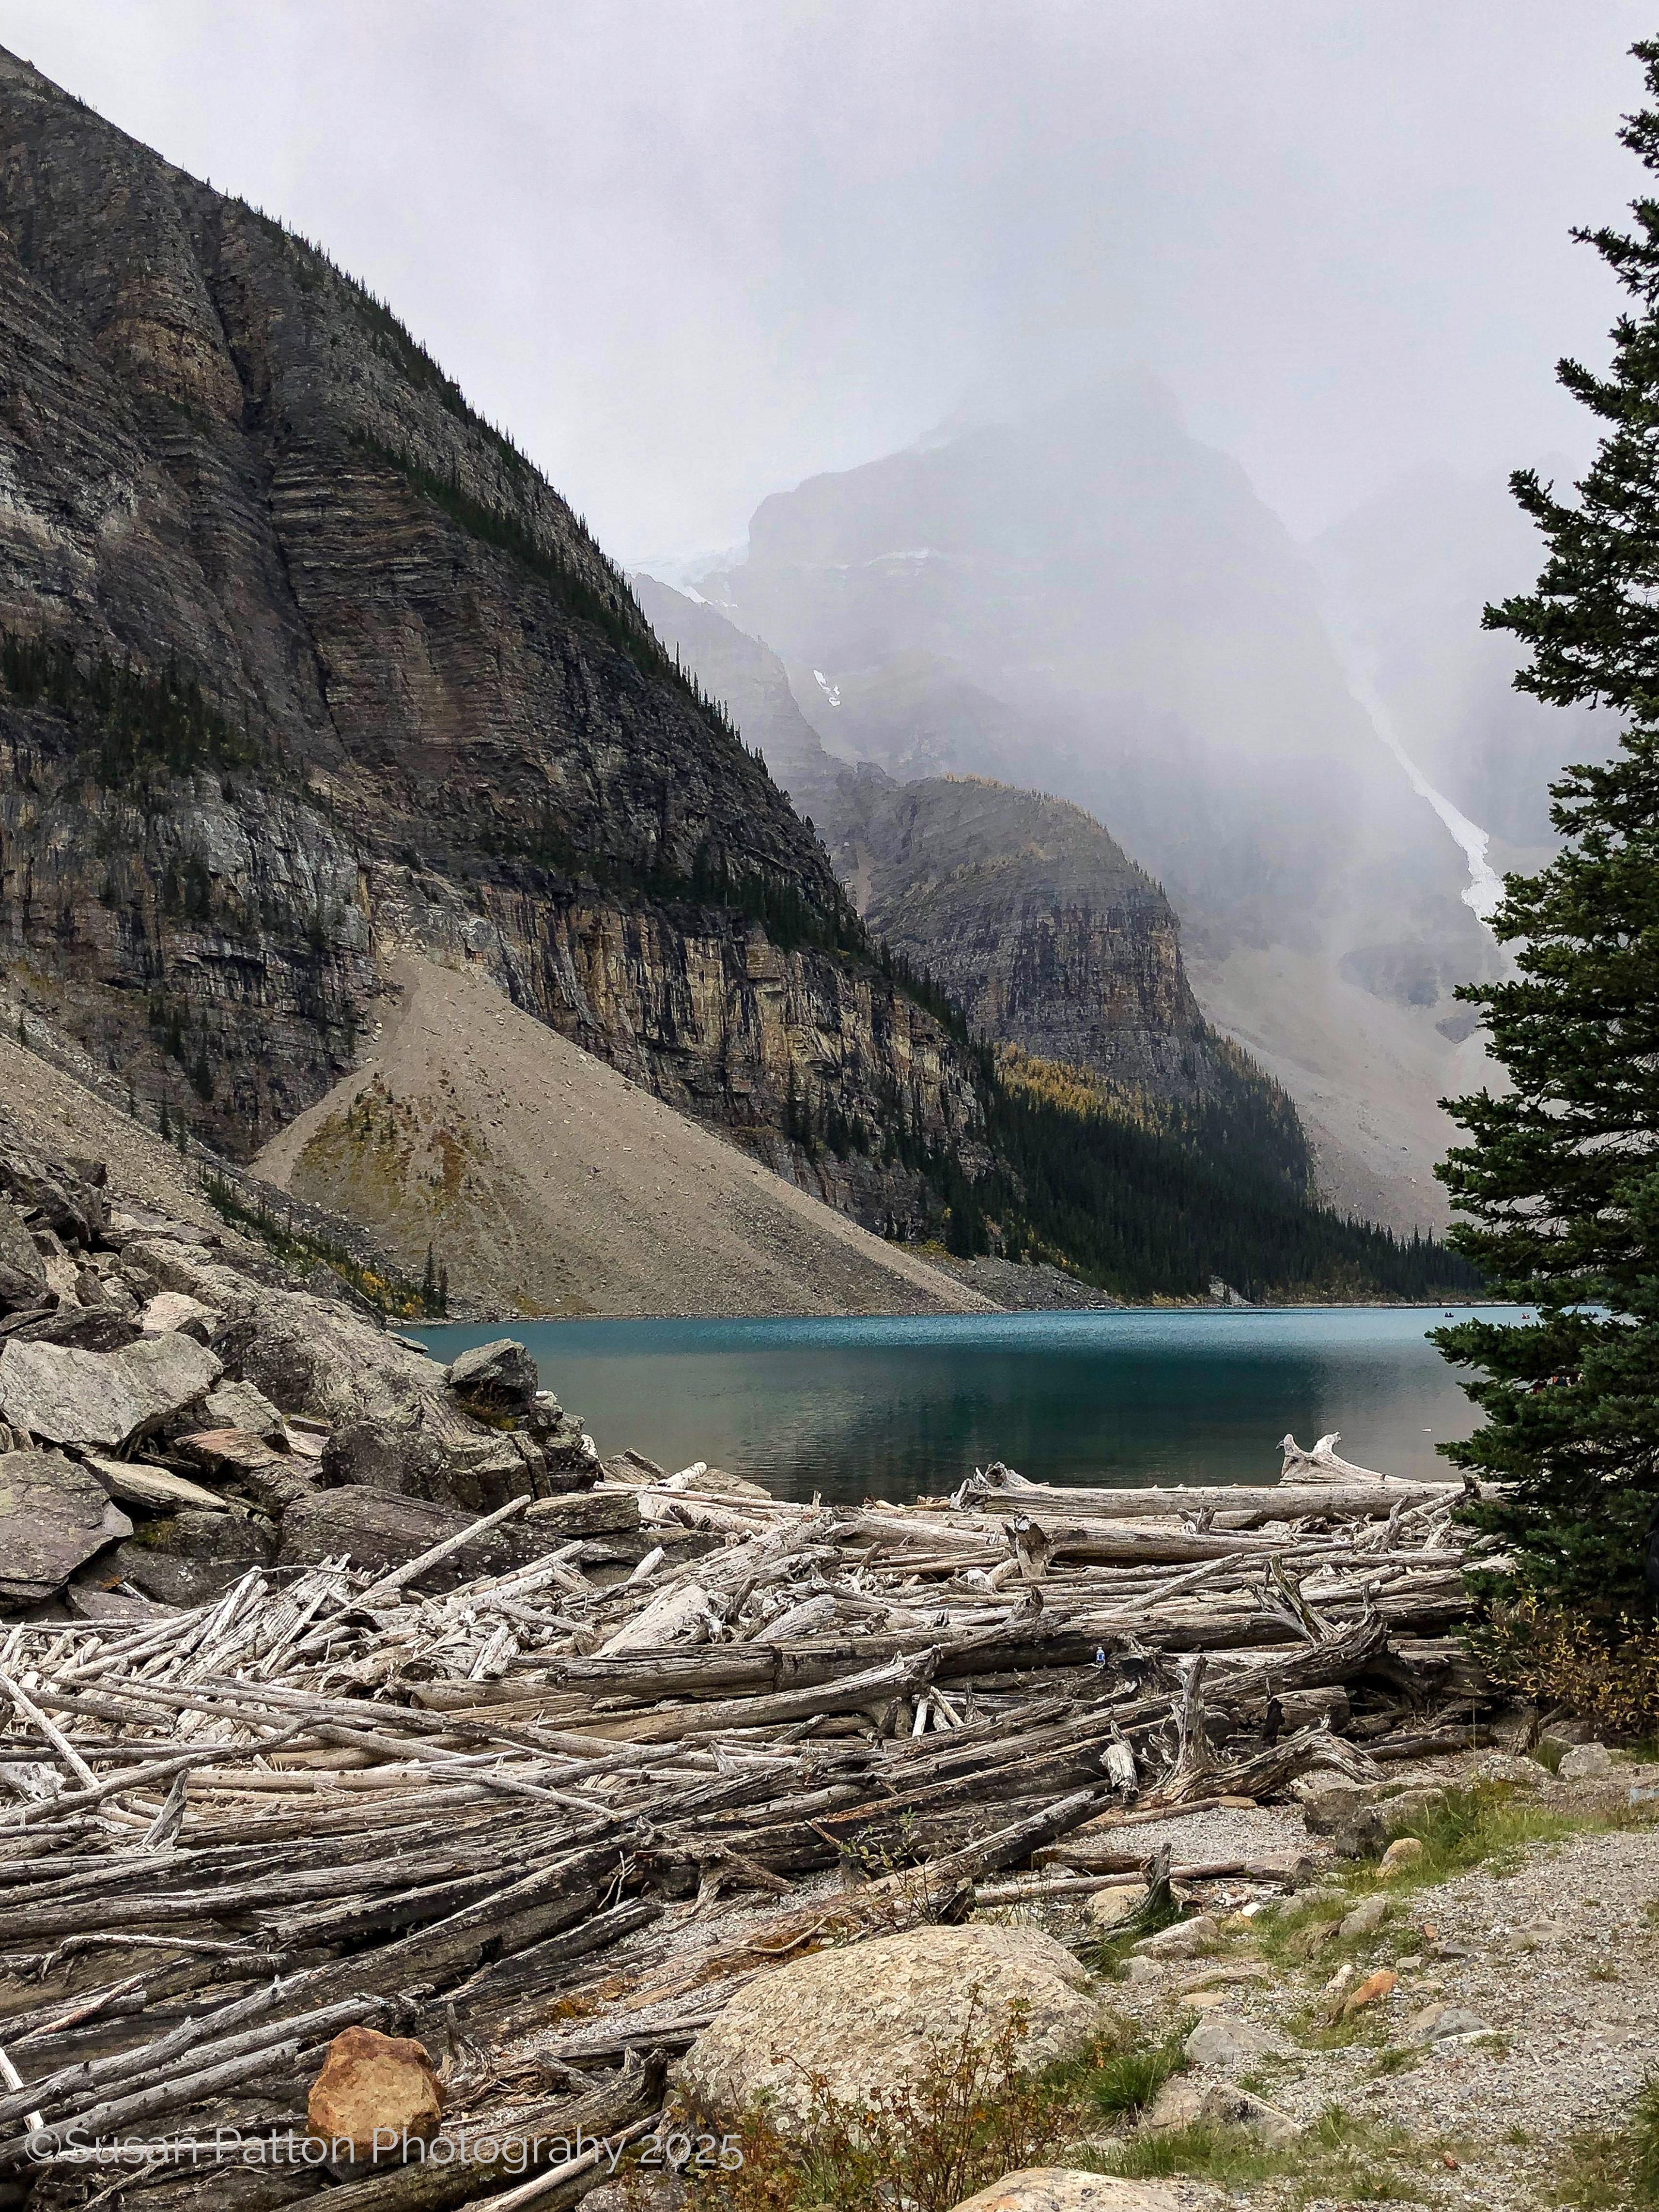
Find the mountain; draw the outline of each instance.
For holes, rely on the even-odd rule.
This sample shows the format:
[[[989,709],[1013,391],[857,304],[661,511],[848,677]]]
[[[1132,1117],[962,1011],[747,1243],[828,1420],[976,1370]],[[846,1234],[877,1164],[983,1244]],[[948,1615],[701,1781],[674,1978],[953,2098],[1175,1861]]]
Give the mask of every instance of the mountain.
[[[721,701],[818,830],[860,913],[883,940],[947,989],[981,1035],[1167,1100],[1230,1094],[1239,1079],[1239,1055],[1224,1049],[1200,1012],[1184,970],[1177,917],[1162,890],[1093,817],[1074,805],[978,775],[921,776],[902,782],[869,762],[854,770],[833,759],[800,711],[781,659],[706,603],[641,574],[631,580],[653,627],[708,691]]]
[[[401,945],[484,972],[523,1008],[667,1101],[775,1156],[791,1089],[805,1083],[842,1117],[881,1126],[902,1094],[908,1123],[937,1144],[966,1141],[981,1115],[971,1069],[938,1020],[876,966],[822,848],[771,777],[662,650],[623,580],[567,506],[379,304],[313,247],[176,169],[8,57],[0,66],[8,159],[0,182],[0,422],[9,482],[0,522],[0,861],[9,972],[154,1112],[161,1103],[216,1146],[247,1156],[347,1073],[387,999],[381,956]]]
[[[1230,1280],[1416,1286],[1443,1262],[1322,1216],[1273,1160],[1210,1158],[1184,1128],[1108,1126],[1096,1103],[1021,1093],[1003,1077],[950,995],[870,934],[817,838],[725,712],[658,639],[625,580],[557,494],[380,303],[301,239],[165,162],[12,58],[0,55],[0,934],[9,1007],[124,1093],[131,1114],[282,1174],[304,1198],[373,1216],[392,1238],[453,1237],[476,1296],[556,1305],[667,1304],[703,1310],[973,1303],[750,1180],[724,1176],[690,1115],[837,1212],[904,1243],[945,1235],[962,1252],[1029,1248],[1138,1290],[1200,1293],[1223,1253]],[[658,1242],[655,1272],[594,1248],[606,1236]],[[605,1197],[577,1203],[561,1179],[586,1169]],[[514,1011],[567,1048],[532,1051]],[[591,1144],[595,1117],[640,1141]]]
[[[1102,822],[1164,885],[1182,918],[1193,986],[1207,1018],[1248,1048],[1296,1097],[1319,1151],[1322,1186],[1336,1200],[1403,1224],[1445,1218],[1431,1166],[1453,1133],[1431,1102],[1465,1078],[1470,1054],[1437,1024],[1459,1018],[1449,988],[1489,971],[1495,949],[1462,898],[1462,858],[1355,697],[1342,654],[1323,617],[1320,577],[1234,463],[1190,437],[1164,394],[1133,382],[1083,392],[1018,421],[958,423],[905,452],[775,495],[755,512],[746,559],[697,580],[702,596],[782,657],[799,708],[832,752],[903,777],[971,773],[1069,798]]]

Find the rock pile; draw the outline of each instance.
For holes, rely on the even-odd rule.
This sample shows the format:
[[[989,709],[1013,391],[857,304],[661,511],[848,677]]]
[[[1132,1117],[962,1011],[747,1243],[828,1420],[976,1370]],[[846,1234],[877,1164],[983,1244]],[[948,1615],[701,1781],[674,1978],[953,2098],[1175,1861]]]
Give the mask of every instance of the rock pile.
[[[599,1475],[596,1451],[578,1422],[541,1389],[523,1346],[506,1340],[464,1352],[451,1372],[361,1310],[343,1285],[334,1299],[293,1288],[281,1269],[190,1224],[109,1203],[104,1169],[93,1159],[43,1159],[28,1152],[0,1119],[0,1605],[16,1608],[58,1600],[70,1614],[94,1620],[146,1618],[156,1606],[191,1607],[221,1595],[252,1568],[303,1566],[342,1553],[382,1570],[399,1565],[517,1497],[547,1499],[590,1486]],[[527,1557],[522,1536],[500,1538],[476,1559]]]

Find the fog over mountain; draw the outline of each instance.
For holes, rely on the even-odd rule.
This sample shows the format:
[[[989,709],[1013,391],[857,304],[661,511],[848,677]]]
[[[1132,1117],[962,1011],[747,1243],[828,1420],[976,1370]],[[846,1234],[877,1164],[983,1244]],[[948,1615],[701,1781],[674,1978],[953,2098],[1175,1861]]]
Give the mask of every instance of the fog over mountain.
[[[1328,584],[1233,460],[1190,435],[1169,394],[1142,378],[1093,388],[1015,420],[956,422],[907,450],[771,496],[756,512],[745,559],[699,580],[703,598],[784,658],[794,701],[830,752],[908,778],[967,772],[1052,792],[1085,805],[1165,886],[1182,917],[1188,963],[1204,1010],[1285,1083],[1304,1112],[1332,1197],[1401,1224],[1445,1218],[1431,1169],[1449,1134],[1434,1100],[1478,1073],[1480,1046],[1451,991],[1495,969],[1498,949],[1467,902],[1465,855],[1407,775],[1360,699],[1324,605]],[[1402,665],[1432,644],[1406,606],[1390,632]],[[1502,778],[1498,758],[1458,786],[1472,807]],[[764,707],[752,700],[750,732],[763,743]]]
[[[1481,629],[1482,607],[1531,587],[1540,565],[1540,541],[1499,472],[1476,472],[1426,463],[1317,536],[1310,549],[1329,586],[1327,611],[1397,741],[1443,794],[1492,836],[1498,867],[1532,866],[1551,842],[1548,787],[1567,762],[1606,756],[1615,729],[1605,712],[1553,708],[1513,690],[1516,643],[1507,634]],[[1545,480],[1571,481],[1571,466],[1558,454],[1539,464]]]

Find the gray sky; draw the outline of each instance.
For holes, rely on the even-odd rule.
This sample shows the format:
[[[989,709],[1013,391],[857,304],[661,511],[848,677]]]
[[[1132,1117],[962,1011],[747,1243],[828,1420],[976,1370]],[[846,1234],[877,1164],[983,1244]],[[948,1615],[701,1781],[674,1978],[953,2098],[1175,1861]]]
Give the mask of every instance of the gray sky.
[[[507,425],[615,551],[629,560],[733,543],[765,492],[901,446],[955,410],[1135,364],[1170,381],[1197,432],[1236,453],[1295,530],[1310,532],[1424,457],[1488,467],[1585,448],[1585,430],[1550,375],[1563,350],[1602,358],[1616,295],[1593,253],[1566,240],[1570,224],[1617,216],[1641,173],[1611,135],[1640,82],[1625,49],[1659,27],[1659,11],[1616,0],[0,0],[0,40],[177,162],[283,215],[390,301],[487,414]]]

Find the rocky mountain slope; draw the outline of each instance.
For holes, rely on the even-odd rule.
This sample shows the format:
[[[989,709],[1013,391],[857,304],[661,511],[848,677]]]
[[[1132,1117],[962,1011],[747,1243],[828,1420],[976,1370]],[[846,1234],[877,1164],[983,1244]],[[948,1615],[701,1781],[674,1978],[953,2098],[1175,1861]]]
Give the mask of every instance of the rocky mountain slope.
[[[877,1127],[896,1110],[934,1141],[966,1139],[979,1110],[960,1053],[936,1021],[872,963],[822,848],[763,767],[675,669],[583,526],[507,440],[483,423],[387,311],[307,245],[177,170],[9,57],[0,60],[0,422],[8,483],[0,524],[0,902],[9,981],[131,1082],[135,1099],[245,1157],[347,1073],[381,1002],[381,962],[401,945],[482,969],[520,1006],[669,1102],[762,1143],[779,1137],[792,1085]]]
[[[1199,1295],[1215,1267],[1252,1285],[1416,1283],[1425,1261],[1310,1211],[1304,1176],[1263,1158],[1264,1190],[1243,1188],[1233,1156],[1198,1163],[1202,1206],[1173,1202],[1170,1160],[1062,1105],[1012,1097],[956,1005],[871,939],[815,835],[724,713],[657,640],[626,584],[567,506],[376,301],[283,228],[174,169],[9,56],[0,58],[0,926],[6,1001],[46,1022],[125,1086],[129,1109],[246,1160],[356,1068],[405,952],[486,979],[525,1014],[890,1240],[945,1236],[963,1258],[1018,1249],[1143,1291]],[[785,1274],[823,1273],[830,1303],[867,1304],[882,1269],[791,1230]],[[506,1213],[538,1218],[534,1145]],[[343,1193],[367,1190],[349,1144],[330,1156]]]
[[[715,608],[642,575],[634,584],[655,629],[732,715],[817,828],[860,913],[888,944],[945,985],[983,1035],[1164,1097],[1184,1100],[1231,1088],[1238,1070],[1202,1016],[1182,965],[1178,919],[1163,891],[1083,808],[981,776],[930,776],[901,781],[872,762],[852,768],[831,757],[796,702],[783,662],[763,641],[744,635]]]
[[[674,1109],[512,1004],[478,970],[456,970],[404,952],[387,967],[396,993],[358,1067],[283,1130],[255,1159],[255,1171],[277,1186],[365,1224],[414,1281],[429,1247],[441,1258],[452,1294],[496,1311],[567,1315],[797,1315],[987,1310],[993,1303],[897,1244],[882,1240]]]
[[[1464,1079],[1440,1022],[1459,1016],[1450,988],[1491,969],[1495,948],[1466,905],[1459,849],[1410,783],[1358,702],[1322,611],[1319,578],[1234,463],[1188,436],[1167,397],[1129,384],[1085,392],[1022,421],[958,422],[908,450],[772,496],[756,511],[745,560],[696,580],[702,595],[782,657],[798,704],[834,754],[910,778],[962,772],[1042,788],[1083,805],[1157,875],[1182,919],[1192,985],[1208,1018],[1260,1060],[1304,1109],[1328,1195],[1402,1224],[1444,1218],[1431,1167],[1453,1133],[1431,1103]],[[1389,1042],[1380,1060],[1364,1048],[1373,1000]]]

